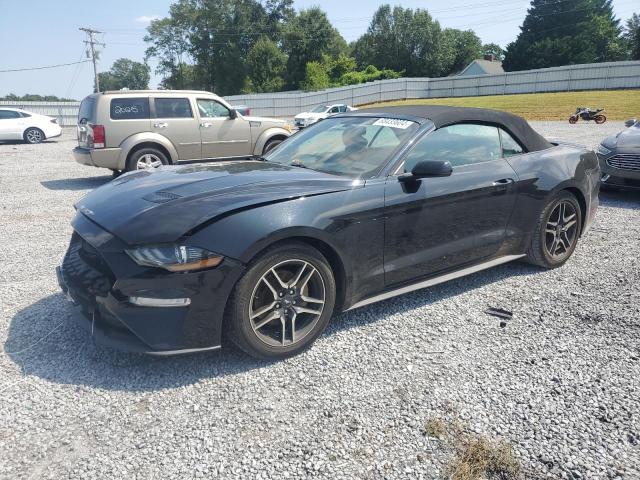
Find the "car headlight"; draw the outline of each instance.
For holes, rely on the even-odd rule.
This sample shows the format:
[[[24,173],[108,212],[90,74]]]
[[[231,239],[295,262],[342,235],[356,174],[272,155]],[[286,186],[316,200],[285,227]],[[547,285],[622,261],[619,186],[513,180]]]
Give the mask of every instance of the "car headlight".
[[[136,248],[124,251],[139,265],[162,268],[172,272],[181,272],[199,270],[218,266],[223,261],[224,257],[209,251],[196,247],[180,245],[161,245],[159,246],[153,246]]]
[[[605,156],[611,153],[611,150],[605,147],[601,144],[600,144],[597,149],[597,153],[598,153]]]

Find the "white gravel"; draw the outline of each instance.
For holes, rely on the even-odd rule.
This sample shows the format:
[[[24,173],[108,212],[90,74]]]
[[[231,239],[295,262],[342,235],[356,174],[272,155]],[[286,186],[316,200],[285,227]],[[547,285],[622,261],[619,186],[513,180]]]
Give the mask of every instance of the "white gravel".
[[[440,478],[450,455],[437,440],[424,435],[425,421],[454,409],[473,431],[510,442],[530,476],[546,478],[640,478],[640,194],[603,194],[596,224],[581,242],[572,260],[560,270],[544,271],[522,264],[511,264],[338,316],[309,353],[273,364],[252,360],[230,348],[211,354],[159,359],[120,353],[95,345],[73,322],[74,311],[58,290],[54,271],[69,241],[73,201],[111,178],[104,171],[76,165],[71,156],[73,137],[68,131],[61,140],[38,145],[0,144],[0,343],[5,350],[0,355],[0,479],[137,478]],[[542,122],[533,124],[543,133],[592,145],[623,126],[615,121],[603,126]],[[482,312],[490,305],[514,311],[514,318],[502,329],[499,320]]]

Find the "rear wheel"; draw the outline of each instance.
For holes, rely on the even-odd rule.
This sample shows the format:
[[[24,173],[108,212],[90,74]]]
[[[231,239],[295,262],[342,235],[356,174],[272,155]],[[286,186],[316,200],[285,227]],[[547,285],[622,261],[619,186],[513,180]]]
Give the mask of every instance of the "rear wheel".
[[[606,122],[606,116],[601,114],[595,116],[595,120],[596,124],[602,124]]]
[[[543,210],[533,234],[530,247],[527,253],[527,260],[531,263],[546,268],[555,268],[564,264],[571,256],[576,248],[582,225],[582,216],[579,203],[573,194],[563,191],[554,197]]]
[[[140,149],[131,154],[127,162],[126,171],[154,169],[164,165],[168,165],[169,161],[165,154],[159,149],[149,147]]]
[[[23,137],[26,143],[31,144],[37,144],[42,142],[45,138],[44,132],[37,128],[33,127],[27,129],[24,133]]]
[[[235,287],[227,312],[230,339],[248,354],[261,359],[278,359],[296,355],[310,346],[325,329],[332,315],[336,296],[335,280],[327,261],[317,250],[303,243],[292,242],[279,245],[267,251],[251,262],[244,276]]]

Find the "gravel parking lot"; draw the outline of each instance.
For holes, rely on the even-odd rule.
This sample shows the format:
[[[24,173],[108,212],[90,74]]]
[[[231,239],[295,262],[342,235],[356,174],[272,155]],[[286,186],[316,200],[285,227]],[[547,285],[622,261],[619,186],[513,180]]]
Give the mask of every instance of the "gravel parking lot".
[[[161,359],[125,354],[93,345],[89,336],[75,325],[74,310],[58,290],[54,270],[66,249],[71,232],[72,204],[89,190],[111,180],[106,171],[80,166],[73,161],[74,132],[67,131],[61,139],[38,145],[0,144],[0,345],[0,479],[115,478],[441,478],[457,453],[432,427],[440,422],[457,422],[465,432],[490,441],[501,440],[512,446],[525,478],[640,479],[640,193],[603,193],[596,224],[580,243],[574,257],[560,270],[544,271],[518,262],[341,315],[308,353],[276,364],[253,360],[229,347],[216,353]],[[596,146],[604,136],[622,129],[622,122],[570,125],[558,122],[532,122],[541,133]],[[512,310],[513,319],[503,323],[483,312],[490,306]]]

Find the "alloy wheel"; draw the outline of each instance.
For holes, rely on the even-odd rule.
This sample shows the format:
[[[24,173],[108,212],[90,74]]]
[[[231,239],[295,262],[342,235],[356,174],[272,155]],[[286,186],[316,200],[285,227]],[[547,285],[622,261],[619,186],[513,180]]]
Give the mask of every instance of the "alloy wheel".
[[[556,261],[562,260],[572,252],[578,237],[578,216],[575,205],[568,201],[561,201],[554,208],[548,218],[545,230],[545,245],[548,255]]]
[[[163,165],[161,159],[157,156],[151,153],[147,153],[138,158],[136,166],[138,170],[141,170],[157,168]]]
[[[42,132],[36,129],[31,129],[26,132],[27,141],[32,144],[39,143],[43,140],[43,137]]]
[[[250,324],[256,337],[262,342],[273,347],[287,347],[300,342],[311,332],[319,321],[325,307],[326,293],[324,281],[318,270],[308,261],[294,259],[281,262],[272,267],[259,279],[252,293],[249,309]]]

